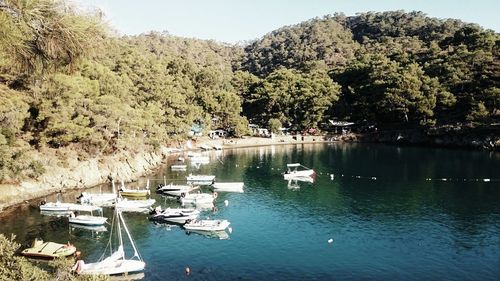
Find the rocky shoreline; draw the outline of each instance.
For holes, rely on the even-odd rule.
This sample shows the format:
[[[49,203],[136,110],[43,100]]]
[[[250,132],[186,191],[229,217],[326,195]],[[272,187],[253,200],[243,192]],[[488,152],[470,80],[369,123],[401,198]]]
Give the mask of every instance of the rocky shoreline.
[[[0,212],[8,207],[22,203],[26,201],[42,197],[62,190],[90,188],[108,182],[113,179],[128,182],[133,181],[152,172],[166,162],[169,156],[180,150],[163,146],[156,151],[124,152],[113,155],[76,162],[72,167],[53,167],[37,180],[25,181],[18,184],[6,184],[0,185]],[[188,149],[198,149],[202,146],[221,146],[225,149],[268,145],[318,143],[327,142],[376,142],[398,144],[403,144],[481,149],[486,149],[494,151],[500,151],[500,136],[493,134],[487,134],[480,137],[466,134],[441,133],[433,135],[416,131],[387,131],[365,134],[356,134],[313,136],[291,135],[266,138],[251,137],[234,139],[216,139],[200,138]]]

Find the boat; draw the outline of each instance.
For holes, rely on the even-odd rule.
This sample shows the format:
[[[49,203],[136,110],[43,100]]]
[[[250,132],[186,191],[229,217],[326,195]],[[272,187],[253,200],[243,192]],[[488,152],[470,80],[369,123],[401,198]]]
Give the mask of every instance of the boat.
[[[110,239],[104,253],[106,253],[109,247],[110,254],[108,257],[93,263],[86,263],[82,260],[78,260],[72,269],[78,274],[91,275],[118,275],[139,272],[143,271],[146,264],[142,259],[138,251],[120,210],[116,209],[112,227],[116,224],[119,244],[118,248],[113,253],[111,246],[112,237],[110,234]],[[128,258],[125,256],[123,239],[122,234],[122,226],[125,231],[130,242],[134,252],[132,257]]]
[[[44,242],[43,240],[35,239],[31,247],[23,250],[21,254],[28,257],[43,258],[55,258],[66,257],[72,255],[76,252],[76,247],[69,243],[65,244],[61,244],[53,242]]]
[[[97,233],[102,232],[107,232],[107,229],[105,225],[88,225],[74,224],[70,224],[70,230],[79,229],[87,230],[92,231]]]
[[[242,182],[214,182],[212,185],[214,191],[221,192],[239,192],[241,193],[245,191],[243,191],[244,183]]]
[[[174,196],[181,196],[182,193],[186,193],[186,194],[199,188],[199,186],[189,185],[175,185],[172,183],[168,184],[170,185],[159,184],[157,188],[157,192],[160,192],[167,195]]]
[[[292,179],[298,177],[311,177],[315,175],[315,171],[302,165],[299,163],[295,163],[291,164],[287,164],[287,170],[284,174],[284,179],[289,180],[287,179]]]
[[[180,197],[180,201],[182,205],[189,204],[206,204],[213,203],[213,202],[217,197],[217,192],[212,193],[214,194],[202,193],[197,193],[193,194],[191,193],[182,193]]]
[[[120,210],[124,212],[148,212],[150,207],[156,202],[155,199],[133,200],[129,200],[125,198],[123,199],[119,199],[115,204],[115,208]]]
[[[83,215],[72,213],[69,218],[69,222],[72,224],[77,224],[91,226],[97,226],[106,224],[107,218],[102,216],[102,208],[95,206],[88,205],[86,206],[81,206],[80,211],[81,212],[86,212],[90,214],[86,215]],[[94,216],[94,212],[98,214],[98,216]]]
[[[74,212],[69,210],[65,211],[45,211],[41,210],[40,213],[40,214],[45,216],[60,217],[68,217]]]
[[[174,171],[186,171],[187,169],[187,165],[183,164],[173,164],[175,165],[171,165],[171,170]]]
[[[199,146],[201,147],[200,148],[203,150],[211,150],[212,148],[212,146],[204,144]]]
[[[206,164],[210,163],[210,158],[207,156],[194,156],[192,157],[191,158],[191,164]]]
[[[198,175],[188,174],[190,175],[186,176],[187,181],[193,184],[206,185],[210,185],[214,182],[215,178],[215,176],[213,175]]]
[[[202,156],[203,155],[199,152],[197,152],[189,151],[187,154],[187,156],[191,158],[194,157]]]
[[[206,231],[210,232],[221,231],[225,230],[230,224],[231,223],[227,220],[212,220],[209,219],[205,220],[196,220],[186,221],[186,224],[184,224],[184,228],[187,230],[192,231]]]
[[[114,181],[112,181],[112,192],[108,193],[104,193],[103,194],[102,189],[100,193],[94,193],[82,192],[80,196],[77,197],[78,202],[82,204],[86,204],[100,206],[112,206],[116,200],[117,196],[115,185]]]
[[[184,224],[187,220],[191,220],[196,219],[201,212],[195,209],[185,208],[168,208],[162,211],[161,207],[158,207],[153,210],[149,219],[154,221],[161,222],[169,222],[173,223]]]
[[[85,206],[80,204],[70,203],[64,203],[59,201],[59,200],[55,202],[46,202],[42,200],[39,207],[42,214],[47,214],[50,212],[55,212],[53,213],[57,216],[61,215],[64,216],[69,215],[74,211],[78,211],[82,209],[85,210]]]
[[[147,182],[147,185],[145,189],[130,189],[126,187],[125,186],[123,180],[121,183],[120,193],[122,196],[131,197],[145,197],[150,194],[149,183],[149,179]]]
[[[117,193],[92,193],[82,192],[80,196],[77,197],[78,201],[82,204],[86,204],[98,206],[109,206],[113,205],[117,197]]]

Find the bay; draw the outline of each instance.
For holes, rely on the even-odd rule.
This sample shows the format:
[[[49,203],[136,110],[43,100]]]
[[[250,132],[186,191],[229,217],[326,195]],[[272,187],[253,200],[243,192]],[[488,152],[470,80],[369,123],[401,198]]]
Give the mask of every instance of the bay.
[[[145,280],[185,280],[184,267],[192,269],[189,279],[194,280],[462,280],[499,280],[500,274],[500,154],[488,152],[414,147],[401,147],[379,144],[333,144],[281,145],[210,152],[211,164],[199,166],[188,165],[188,172],[171,172],[168,164],[149,177],[152,190],[166,179],[167,182],[183,183],[187,174],[215,174],[217,181],[244,181],[245,193],[219,193],[215,209],[204,210],[202,217],[229,219],[232,230],[227,240],[185,232],[181,227],[153,223],[147,220],[147,214],[124,214],[125,218],[140,252],[146,263]],[[26,244],[36,237],[63,243],[71,240],[83,253],[84,259],[89,262],[97,260],[108,242],[109,232],[98,233],[69,227],[67,219],[41,215],[35,203],[21,205],[0,217],[0,233],[14,233],[18,242]],[[285,171],[287,163],[299,162],[314,169],[317,173],[314,183],[284,181],[281,173]],[[167,199],[153,192],[152,196],[162,207],[179,205],[176,201]],[[63,201],[72,203],[81,191],[63,193]],[[103,185],[92,190],[111,190],[110,185]],[[145,177],[131,186],[145,186]],[[112,209],[105,209],[105,215],[111,217]],[[55,196],[47,196],[47,201],[55,200]]]

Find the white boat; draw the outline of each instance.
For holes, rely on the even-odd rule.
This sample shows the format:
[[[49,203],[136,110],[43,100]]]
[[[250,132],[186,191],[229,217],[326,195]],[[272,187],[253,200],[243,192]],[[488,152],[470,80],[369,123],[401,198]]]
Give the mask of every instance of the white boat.
[[[213,203],[213,202],[217,197],[217,192],[212,193],[214,194],[202,193],[197,193],[193,194],[189,193],[182,193],[180,199],[180,201],[182,205],[189,204],[208,204]]]
[[[191,220],[196,219],[201,212],[195,209],[181,208],[168,208],[162,211],[161,207],[156,207],[149,219],[159,222],[169,222],[173,223],[184,224],[187,220]]]
[[[67,212],[72,211],[72,208],[77,204],[71,203],[64,203],[59,201],[53,202],[49,202],[41,201],[40,204],[40,211],[47,212],[51,211],[54,212]]]
[[[156,202],[155,199],[133,200],[129,200],[125,198],[126,199],[121,199],[116,202],[115,207],[116,208],[124,212],[148,212],[150,207]]]
[[[191,221],[187,221],[185,225],[184,226],[185,229],[191,231],[222,231],[226,229],[230,224],[230,222],[226,220],[193,220]]]
[[[214,191],[221,192],[240,192],[240,193],[244,192],[243,187],[244,189],[244,183],[242,182],[214,182],[212,185]]]
[[[291,164],[287,164],[287,170],[284,174],[284,179],[289,180],[287,179],[292,179],[298,177],[311,177],[315,175],[315,171],[302,165],[299,163],[295,163]]]
[[[145,267],[145,263],[139,254],[131,235],[123,218],[121,211],[117,209],[115,212],[115,217],[112,222],[117,225],[117,230],[119,245],[116,251],[112,252],[111,246],[112,236],[111,236],[105,251],[106,253],[109,246],[110,255],[107,257],[94,263],[90,263],[86,264],[83,260],[78,260],[73,269],[77,274],[96,275],[114,275],[125,274],[143,271]],[[132,257],[128,258],[125,255],[123,244],[122,229],[122,225],[134,251]]]
[[[122,180],[121,183],[120,193],[122,196],[131,197],[145,197],[148,195],[150,195],[149,182],[149,178],[147,181],[147,185],[145,189],[132,189],[125,187],[124,183]]]
[[[200,148],[203,150],[210,150],[213,148],[209,145],[208,145],[202,144],[204,145],[200,145]]]
[[[94,226],[75,224],[70,224],[70,230],[79,229],[87,230],[92,231],[97,233],[100,232],[107,232],[107,229],[105,225],[98,225]]]
[[[210,158],[207,156],[195,156],[191,157],[191,163],[194,164],[206,164],[210,163]]]
[[[199,152],[197,152],[189,151],[187,154],[187,156],[191,158],[192,157],[196,157],[201,156],[203,155]]]
[[[206,185],[211,185],[214,181],[215,180],[215,176],[213,175],[195,175],[189,174],[191,175],[186,176],[187,181],[193,184]]]
[[[86,206],[82,205],[79,210],[79,212],[84,212],[89,213],[88,215],[84,215],[76,214],[72,213],[69,218],[69,222],[72,224],[77,224],[91,226],[96,226],[105,224],[107,220],[107,218],[102,216],[102,208],[95,206],[88,205]],[[98,214],[95,217],[94,214]]]
[[[186,171],[187,169],[187,165],[183,164],[174,164],[176,165],[171,165],[171,170],[174,171]]]
[[[78,201],[82,204],[86,204],[100,206],[109,206],[113,205],[116,200],[118,194],[114,193],[92,193],[82,192],[80,196],[77,197]]]
[[[157,192],[160,192],[167,195],[174,196],[181,196],[182,192],[186,194],[192,191],[199,189],[199,186],[189,185],[174,185],[172,182],[168,185],[159,184],[157,188]]]

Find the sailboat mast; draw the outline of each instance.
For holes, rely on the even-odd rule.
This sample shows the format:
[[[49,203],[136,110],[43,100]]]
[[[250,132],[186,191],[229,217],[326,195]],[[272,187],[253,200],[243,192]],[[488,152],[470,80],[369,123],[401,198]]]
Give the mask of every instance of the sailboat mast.
[[[133,240],[126,224],[120,212],[120,216],[119,216],[124,228],[131,243],[132,247],[134,250],[134,256],[138,257],[139,259],[139,260],[143,261],[142,260],[139,254],[135,244]]]
[[[121,217],[122,219],[121,212],[120,210],[116,210],[118,218],[119,218],[117,224],[117,229],[119,240],[120,245],[123,249],[123,240],[121,230],[120,221]]]

